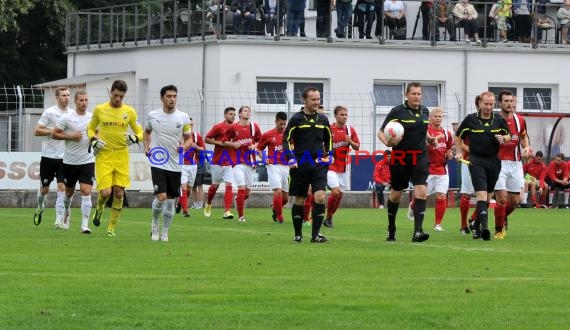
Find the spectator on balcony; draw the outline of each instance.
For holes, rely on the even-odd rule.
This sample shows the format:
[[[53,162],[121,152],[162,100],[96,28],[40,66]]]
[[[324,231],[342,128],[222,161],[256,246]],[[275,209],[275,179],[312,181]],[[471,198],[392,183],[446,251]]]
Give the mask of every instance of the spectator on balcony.
[[[499,32],[500,38],[500,42],[508,42],[507,36],[508,30],[507,20],[512,14],[512,0],[499,0],[497,4],[496,16],[495,17],[496,27]]]
[[[481,42],[478,35],[478,13],[472,4],[468,3],[468,0],[460,0],[454,7],[453,11],[456,21],[456,25],[460,26],[464,28],[465,38],[466,43],[470,43],[472,38],[479,45]]]
[[[367,39],[372,39],[371,34],[372,26],[374,22],[375,18],[375,7],[374,0],[357,0],[356,5],[354,10],[355,14],[356,25],[358,28],[359,34],[359,38],[362,39],[366,36]]]
[[[566,0],[564,4],[564,6],[560,7],[560,8],[557,13],[557,19],[559,20],[561,29],[561,43],[563,44],[567,44],[568,42],[568,29],[570,26],[570,0]]]
[[[440,40],[439,27],[445,27],[449,36],[449,40],[453,42],[456,41],[456,37],[454,20],[453,13],[453,8],[449,0],[438,0],[433,8],[435,15],[430,17],[436,17],[435,37],[438,42]]]
[[[532,11],[531,4],[532,6],[532,0],[514,0],[513,3],[514,12],[515,34],[515,39],[521,42],[529,43],[531,41],[532,21],[531,13]]]
[[[287,36],[297,36],[299,29],[301,24],[304,24],[305,19],[304,14],[306,4],[305,0],[287,0],[287,30],[286,32]]]
[[[317,17],[316,18],[316,37],[327,37],[330,35],[331,21],[331,10],[333,6],[334,0],[315,0],[314,2],[315,4]],[[304,34],[304,29],[302,29],[300,34]]]
[[[235,34],[249,34],[253,26],[255,20],[257,8],[253,0],[233,0],[231,4],[231,9],[234,13],[233,18],[233,29]],[[240,33],[240,26],[243,20],[244,26],[243,31],[244,32]]]
[[[334,4],[336,1],[337,23],[337,27],[335,31],[337,38],[346,38],[346,28],[352,20],[352,11],[353,13],[352,4],[352,0],[333,0]]]
[[[284,0],[265,0],[263,9],[266,26],[266,32],[273,36],[275,32],[275,34],[279,34],[279,31],[283,25],[283,21],[285,13],[286,7]]]
[[[386,24],[392,32],[393,30],[400,28],[406,28],[407,24],[406,25],[405,8],[403,1],[397,0],[386,0],[384,3],[384,12],[386,19]]]

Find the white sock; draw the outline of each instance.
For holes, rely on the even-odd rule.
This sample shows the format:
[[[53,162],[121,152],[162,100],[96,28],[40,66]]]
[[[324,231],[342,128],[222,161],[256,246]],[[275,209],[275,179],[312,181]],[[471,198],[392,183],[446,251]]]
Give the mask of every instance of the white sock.
[[[569,201],[570,193],[570,191],[564,191],[564,204],[567,205],[568,205]]]
[[[61,224],[63,219],[65,209],[64,202],[64,192],[62,192],[58,191],[56,200],[55,205],[56,219],[56,223]]]
[[[81,199],[81,203],[82,223],[82,228],[88,228],[89,217],[92,209],[92,203],[91,196],[82,196]]]
[[[69,197],[68,196],[64,194],[63,199],[64,206],[65,210],[70,210],[70,205],[73,199],[73,195]]]
[[[523,194],[523,199],[521,203],[523,204],[527,204],[528,198],[528,192],[524,193]]]
[[[45,195],[42,194],[40,190],[38,190],[37,195],[37,208],[41,210],[45,208],[44,202],[45,200]]]
[[[160,201],[155,197],[152,203],[152,224],[155,228],[159,226],[159,218],[162,213],[163,213],[164,205],[164,201]]]
[[[172,222],[174,214],[174,199],[166,199],[166,204],[163,211],[163,233],[168,233],[169,227]]]

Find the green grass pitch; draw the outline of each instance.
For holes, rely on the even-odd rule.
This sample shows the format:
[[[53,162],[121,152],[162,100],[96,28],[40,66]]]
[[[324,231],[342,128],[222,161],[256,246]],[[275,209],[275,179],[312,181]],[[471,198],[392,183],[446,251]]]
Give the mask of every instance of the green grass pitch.
[[[274,224],[267,209],[246,209],[247,223],[221,220],[222,211],[214,208],[211,220],[195,211],[190,219],[177,216],[171,228],[170,242],[152,242],[149,236],[151,209],[127,209],[123,211],[115,239],[104,236],[109,213],[105,211],[102,225],[91,235],[79,235],[78,209],[73,209],[72,228],[67,231],[53,229],[53,209],[46,210],[42,224],[35,227],[32,222],[33,209],[0,209],[0,240],[2,248],[0,262],[0,324],[2,328],[31,328],[78,329],[82,328],[289,329],[424,329],[481,329],[485,328],[536,329],[566,328],[570,320],[569,210],[517,209],[509,219],[510,227],[506,240],[475,241],[469,236],[460,236],[458,208],[448,209],[443,224],[445,232],[433,232],[433,209],[428,209],[424,228],[432,237],[425,243],[411,243],[412,227],[401,208],[398,217],[398,242],[385,242],[386,211],[374,209],[340,209],[335,217],[335,228],[321,230],[331,241],[325,244],[310,244],[310,228],[304,226],[305,240],[300,244],[292,243],[293,231],[288,208],[284,225]]]

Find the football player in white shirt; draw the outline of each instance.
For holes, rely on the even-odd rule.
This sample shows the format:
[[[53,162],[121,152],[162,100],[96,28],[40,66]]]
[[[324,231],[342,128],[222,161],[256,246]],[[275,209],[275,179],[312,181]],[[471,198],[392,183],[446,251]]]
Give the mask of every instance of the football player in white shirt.
[[[147,117],[143,139],[145,148],[145,152],[151,164],[151,173],[155,197],[152,203],[151,239],[155,241],[159,240],[168,241],[168,233],[175,211],[175,198],[179,197],[181,181],[181,164],[179,164],[179,154],[180,140],[184,140],[184,150],[189,150],[191,141],[191,128],[189,115],[176,109],[177,93],[177,88],[171,84],[162,88],[160,93],[163,106],[150,112]],[[159,220],[161,213],[163,217],[161,234],[159,228]]]
[[[91,194],[94,178],[94,157],[89,148],[90,144],[87,135],[87,129],[93,113],[87,112],[88,102],[88,94],[84,91],[79,91],[75,93],[74,100],[76,109],[63,116],[54,128],[51,135],[53,139],[65,141],[65,150],[63,160],[63,174],[65,187],[64,204],[64,216],[62,224],[64,229],[69,229],[71,212],[70,205],[74,194],[77,181],[79,181],[81,197],[81,211],[82,217],[81,234],[91,234],[88,223],[92,207]]]
[[[37,205],[33,220],[35,225],[39,225],[42,220],[42,214],[45,208],[44,202],[45,198],[49,191],[49,187],[55,176],[57,183],[57,196],[55,206],[56,215],[55,224],[55,228],[62,228],[62,223],[64,215],[64,205],[63,198],[64,194],[63,171],[63,158],[65,145],[63,141],[58,141],[51,138],[52,131],[62,116],[70,111],[68,107],[70,98],[70,93],[68,87],[58,87],[55,92],[57,104],[44,110],[35,128],[34,132],[35,136],[44,136],[46,137],[42,144],[42,155],[40,163],[40,179],[41,183],[40,188],[37,194]]]

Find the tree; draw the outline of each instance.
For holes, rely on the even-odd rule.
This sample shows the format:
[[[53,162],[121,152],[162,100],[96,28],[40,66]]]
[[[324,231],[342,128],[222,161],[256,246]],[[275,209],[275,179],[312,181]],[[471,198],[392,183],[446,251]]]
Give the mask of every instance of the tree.
[[[34,0],[0,0],[0,17],[3,19],[0,19],[0,32],[5,32],[11,29],[17,29],[18,27],[16,19],[21,15],[26,14],[32,8],[34,4]]]
[[[0,49],[0,56],[3,60],[0,64],[0,76],[4,80],[0,83],[11,85],[13,84],[30,85],[42,82],[61,78],[66,76],[66,65],[67,61],[64,52],[65,16],[67,12],[73,8],[67,0],[33,0],[27,1],[17,0],[12,2],[21,4],[13,7],[6,6],[2,7],[2,11],[12,13],[13,21],[7,22],[5,30],[0,33],[0,44],[4,45]]]

